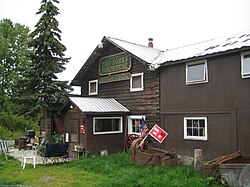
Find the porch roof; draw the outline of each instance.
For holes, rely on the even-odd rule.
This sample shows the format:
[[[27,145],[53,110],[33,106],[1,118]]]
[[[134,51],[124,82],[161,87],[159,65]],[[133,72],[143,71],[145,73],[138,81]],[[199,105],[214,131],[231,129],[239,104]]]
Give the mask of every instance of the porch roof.
[[[70,101],[74,104],[83,112],[95,112],[99,113],[116,112],[120,112],[125,113],[130,112],[129,109],[128,109],[113,98],[103,98],[85,97],[69,97]]]

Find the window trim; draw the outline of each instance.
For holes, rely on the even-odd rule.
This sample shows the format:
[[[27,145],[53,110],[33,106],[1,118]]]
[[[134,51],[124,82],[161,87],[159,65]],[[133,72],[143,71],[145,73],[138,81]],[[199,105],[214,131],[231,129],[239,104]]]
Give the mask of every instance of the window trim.
[[[97,95],[98,93],[98,80],[93,80],[89,81],[89,96],[90,95]],[[90,86],[92,83],[96,83],[96,92],[91,92],[91,86]]]
[[[132,120],[135,119],[142,120],[143,116],[145,120],[146,116],[138,115],[132,115],[127,117],[128,123],[128,134],[134,134],[141,135],[140,131],[139,133],[133,132],[132,131]]]
[[[191,62],[186,63],[186,67],[185,65],[186,71],[186,85],[197,84],[203,83],[207,83],[208,81],[208,70],[207,63],[207,59],[203,59],[205,60],[202,60]],[[201,80],[188,81],[188,67],[191,65],[199,65],[197,64],[202,64],[206,65],[204,67],[204,78],[205,79]]]
[[[250,72],[246,73],[244,73],[244,67],[243,69],[244,65],[243,67],[244,63],[244,56],[246,55],[250,55],[250,51],[245,51],[247,52],[242,52],[241,55],[241,74],[242,78],[250,78]]]
[[[208,139],[208,132],[207,132],[208,130],[207,125],[208,127],[207,122],[207,117],[184,117],[184,140],[198,140],[207,141]],[[194,120],[204,120],[205,122],[205,134],[204,138],[203,136],[187,136],[187,120],[191,120],[189,119]]]
[[[93,117],[93,134],[95,135],[108,134],[112,134],[123,133],[123,117]],[[95,132],[95,120],[97,119],[120,119],[120,129],[119,131],[115,131],[99,132]]]
[[[144,73],[143,72],[141,73],[132,74],[130,80],[130,92],[143,91],[144,89],[144,79],[143,81],[144,77]],[[139,75],[141,78],[141,87],[139,88],[133,88],[132,85],[133,85],[132,82],[133,84],[133,79],[134,77],[138,77]]]

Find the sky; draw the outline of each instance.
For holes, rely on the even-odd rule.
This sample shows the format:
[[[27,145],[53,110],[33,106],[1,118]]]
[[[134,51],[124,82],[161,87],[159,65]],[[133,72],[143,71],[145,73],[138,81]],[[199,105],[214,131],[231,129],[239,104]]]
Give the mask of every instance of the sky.
[[[204,41],[215,38],[236,34],[250,30],[250,0],[60,0],[60,3],[55,5],[59,8],[60,15],[55,18],[59,21],[59,28],[62,32],[62,42],[66,47],[65,57],[71,57],[70,61],[66,66],[66,70],[57,77],[61,80],[66,80],[71,81],[75,76],[104,36],[108,36],[147,46],[148,42],[148,38],[153,38],[154,47],[158,49],[165,50]],[[0,21],[4,18],[10,19],[15,23],[19,23],[28,26],[32,32],[41,15],[35,15],[40,7],[41,0],[0,0]]]

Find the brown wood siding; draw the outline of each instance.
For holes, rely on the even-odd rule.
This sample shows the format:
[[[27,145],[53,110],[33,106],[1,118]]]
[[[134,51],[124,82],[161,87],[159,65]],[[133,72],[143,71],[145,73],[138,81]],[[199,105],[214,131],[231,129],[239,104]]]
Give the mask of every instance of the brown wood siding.
[[[74,150],[74,146],[80,144],[79,133],[79,125],[81,117],[81,112],[78,108],[74,107],[75,108],[71,109],[70,110],[69,105],[65,111],[64,111],[63,115],[64,125],[65,133],[69,133],[69,156],[72,157],[76,157],[76,154],[72,152]]]
[[[94,135],[93,132],[93,117],[100,117],[100,115],[95,115],[87,116],[86,119],[87,124],[88,124],[86,133],[87,137],[87,145],[86,149],[91,153],[89,154],[100,154],[98,153],[102,150],[108,150],[109,153],[115,153],[120,152],[124,150],[124,137],[126,118],[125,116],[111,114],[108,116],[103,116],[106,117],[123,117],[123,129],[122,133],[106,134],[98,134]]]
[[[144,76],[144,90],[136,92],[130,92],[130,80],[127,80],[116,82],[107,83],[98,85],[98,95],[92,96],[89,97],[99,97],[114,98],[126,107],[131,111],[131,115],[147,115],[147,122],[159,123],[160,120],[159,115],[159,71],[152,71],[148,70],[148,66],[140,62],[136,59],[132,57],[132,67],[130,71],[128,71],[132,74],[137,73],[144,73],[143,78]],[[99,78],[98,69],[99,62],[98,61],[93,64],[91,69],[87,75],[82,82],[82,96],[88,96],[88,82],[91,80],[95,80]]]
[[[40,133],[42,136],[42,132],[45,132],[46,135],[51,135],[52,133],[52,121],[50,117],[51,116],[43,116],[40,120]]]
[[[203,148],[205,153],[205,158],[212,158],[219,155],[231,153],[235,151],[240,150],[247,154],[250,154],[249,130],[250,120],[250,79],[241,79],[241,68],[240,53],[235,53],[207,59],[208,67],[208,83],[191,85],[185,85],[185,63],[165,67],[161,72],[160,82],[161,92],[161,116],[164,128],[169,132],[169,135],[164,143],[164,147],[176,147],[180,153],[192,156],[194,148]],[[186,117],[208,117],[208,141],[198,141],[184,140],[184,126],[183,118]]]
[[[184,155],[192,157],[194,153],[194,149],[203,149],[204,159],[209,159],[214,158],[219,156],[217,155],[223,155],[232,153],[238,151],[237,146],[237,137],[235,123],[233,123],[233,118],[236,114],[232,111],[228,111],[224,113],[223,111],[212,112],[210,111],[203,111],[198,114],[195,112],[189,112],[183,111],[185,112],[180,112],[176,113],[166,114],[162,116],[163,127],[169,134],[164,143],[164,149],[170,150],[175,147],[179,155]],[[190,140],[184,139],[184,117],[207,117],[208,129],[208,141],[196,140]]]

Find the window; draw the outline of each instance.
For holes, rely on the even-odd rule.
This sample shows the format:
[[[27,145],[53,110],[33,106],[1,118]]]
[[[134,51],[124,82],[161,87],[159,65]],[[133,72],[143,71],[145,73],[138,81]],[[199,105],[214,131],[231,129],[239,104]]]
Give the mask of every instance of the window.
[[[189,63],[186,64],[186,84],[191,84],[204,83],[208,82],[207,62],[206,60],[205,60],[201,60],[203,61],[200,61]]]
[[[98,93],[98,80],[91,80],[93,81],[89,81],[89,95],[97,95]]]
[[[133,74],[131,75],[130,84],[130,90],[131,92],[138,91],[143,91],[144,87],[143,89],[143,73],[139,73],[137,74]]]
[[[250,50],[249,52],[245,52],[241,54],[241,72],[242,78],[249,78],[250,76]]]
[[[105,134],[118,133],[122,133],[122,117],[97,117],[93,118],[93,133],[96,134]]]
[[[184,139],[201,140],[207,140],[207,117],[184,117]]]
[[[143,117],[145,118],[145,116],[130,116],[128,118],[128,134],[136,134],[140,135],[141,130],[142,118]]]

